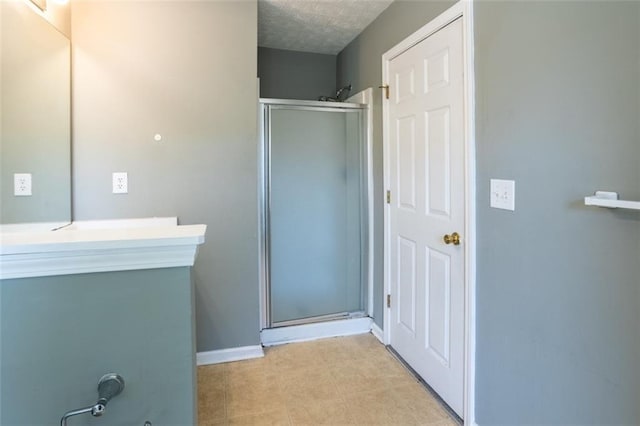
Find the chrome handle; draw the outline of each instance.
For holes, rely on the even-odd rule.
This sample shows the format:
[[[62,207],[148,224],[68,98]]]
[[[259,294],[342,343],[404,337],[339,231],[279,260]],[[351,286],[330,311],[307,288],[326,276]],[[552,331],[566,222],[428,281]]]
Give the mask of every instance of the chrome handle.
[[[94,407],[93,405],[91,406],[85,407],[80,409],[72,410],[65,413],[61,419],[60,425],[62,426],[66,426],[68,418],[74,416],[86,413],[92,413]]]
[[[101,416],[105,413],[106,406],[109,400],[121,393],[125,386],[124,379],[119,375],[115,373],[109,373],[102,376],[98,383],[98,388],[99,398],[96,404],[91,406],[75,410],[72,410],[64,414],[60,423],[61,426],[66,426],[68,418],[74,416],[86,413],[91,413],[92,416],[97,417]]]
[[[460,236],[457,232],[453,232],[450,236],[449,234],[444,235],[443,239],[445,243],[446,244],[460,245]]]

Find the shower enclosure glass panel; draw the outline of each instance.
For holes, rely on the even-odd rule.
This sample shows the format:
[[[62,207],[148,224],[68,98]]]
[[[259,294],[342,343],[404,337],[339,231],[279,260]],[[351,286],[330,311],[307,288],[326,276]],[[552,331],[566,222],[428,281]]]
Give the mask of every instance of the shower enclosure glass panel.
[[[362,237],[363,182],[362,163],[362,111],[358,109],[326,109],[271,107],[269,111],[269,207],[268,211],[270,312],[271,326],[283,325],[287,322],[353,313],[363,310]]]

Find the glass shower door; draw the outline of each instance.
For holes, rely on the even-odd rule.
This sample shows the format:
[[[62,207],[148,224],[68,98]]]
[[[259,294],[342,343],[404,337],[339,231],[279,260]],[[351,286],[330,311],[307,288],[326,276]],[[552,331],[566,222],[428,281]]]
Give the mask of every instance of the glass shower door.
[[[270,110],[269,244],[270,317],[272,326],[288,322],[362,311],[361,234],[361,110],[325,110],[273,108]]]

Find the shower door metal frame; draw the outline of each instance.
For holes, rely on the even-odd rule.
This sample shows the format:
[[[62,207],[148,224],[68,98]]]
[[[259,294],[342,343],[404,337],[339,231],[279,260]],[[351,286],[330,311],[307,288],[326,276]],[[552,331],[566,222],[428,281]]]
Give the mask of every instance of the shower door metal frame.
[[[260,329],[279,327],[371,315],[372,305],[365,300],[365,284],[368,300],[373,291],[373,277],[371,273],[373,259],[370,254],[373,240],[369,232],[369,223],[373,222],[372,189],[373,182],[371,166],[372,151],[370,134],[367,130],[369,105],[365,104],[334,102],[291,100],[285,99],[259,98],[259,126],[260,132],[258,156],[258,188],[259,222],[258,230],[259,244],[259,274],[261,323]],[[331,314],[273,323],[271,312],[270,247],[270,212],[271,142],[270,111],[279,109],[336,112],[344,112],[360,110],[360,160],[361,172],[360,177],[361,189],[360,193],[361,221],[360,226],[361,302],[362,310],[357,312]]]

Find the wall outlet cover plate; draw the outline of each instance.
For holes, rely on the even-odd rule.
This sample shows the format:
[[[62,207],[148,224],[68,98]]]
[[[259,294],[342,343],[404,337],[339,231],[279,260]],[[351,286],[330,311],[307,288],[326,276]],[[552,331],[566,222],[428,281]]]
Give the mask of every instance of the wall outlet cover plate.
[[[515,211],[515,181],[511,180],[491,179],[490,192],[490,206],[493,208]]]
[[[32,175],[29,173],[15,173],[14,176],[14,196],[32,196]]]
[[[112,192],[115,194],[124,194],[128,193],[128,176],[126,172],[114,172],[112,175]]]

